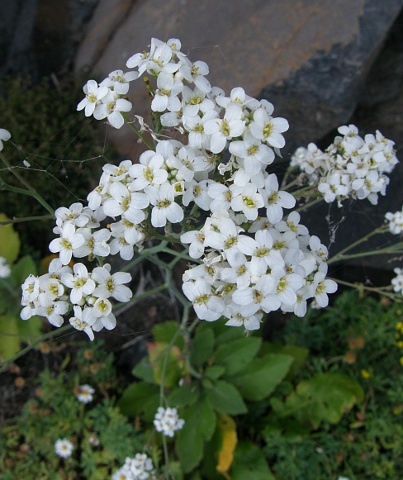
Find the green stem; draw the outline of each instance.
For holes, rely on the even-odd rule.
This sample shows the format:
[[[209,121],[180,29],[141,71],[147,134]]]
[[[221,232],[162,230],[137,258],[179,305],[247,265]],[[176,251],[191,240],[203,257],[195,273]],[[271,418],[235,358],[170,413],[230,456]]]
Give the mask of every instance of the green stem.
[[[37,345],[56,336],[56,335],[64,333],[74,328],[70,325],[65,325],[65,326],[52,330],[46,334],[39,337],[30,345],[23,349],[11,358],[1,364],[0,365],[0,373],[6,369],[8,365],[14,362],[20,358],[31,350]]]
[[[366,242],[370,238],[375,235],[379,234],[387,230],[387,227],[381,226],[376,229],[368,234],[362,237],[350,245],[346,247],[339,252],[333,257],[330,258],[327,262],[328,264],[336,262],[342,259],[350,258],[354,258],[356,256],[347,255],[343,255],[347,252],[351,250],[362,243]],[[374,253],[373,252],[364,252],[355,255],[363,256]],[[378,250],[374,252],[380,252]]]
[[[11,173],[26,187],[26,190],[18,189],[17,193],[20,193],[32,196],[54,217],[54,210],[38,192],[32,187],[30,183],[21,176],[16,169],[11,167],[11,165],[4,156],[0,154],[1,159]],[[2,182],[2,183],[6,189],[11,190],[11,188],[15,188],[17,187],[12,187]]]
[[[386,290],[390,286],[384,287],[370,287],[365,285],[361,283],[353,283],[346,281],[338,279],[333,279],[328,277],[333,280],[337,283],[361,291],[366,290],[364,291],[373,292],[382,295],[395,301],[401,302],[402,298],[401,294],[397,294],[390,292]]]
[[[41,215],[39,216],[26,217],[18,218],[14,218],[11,220],[6,221],[2,221],[0,222],[0,226],[4,225],[20,223],[24,222],[35,221],[42,221],[52,219],[55,217],[52,215]]]
[[[304,211],[319,203],[324,199],[321,198],[317,198],[313,200],[308,202],[300,207],[299,207],[294,211],[300,212]]]
[[[128,117],[126,113],[121,112],[127,124],[132,128],[143,143],[152,150],[155,150],[155,146],[151,143],[149,141],[134,124],[133,122],[128,121]]]

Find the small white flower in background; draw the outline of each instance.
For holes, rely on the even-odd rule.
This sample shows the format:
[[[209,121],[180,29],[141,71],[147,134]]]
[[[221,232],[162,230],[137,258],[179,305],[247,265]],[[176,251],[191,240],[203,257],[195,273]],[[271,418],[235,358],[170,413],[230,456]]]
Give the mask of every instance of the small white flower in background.
[[[141,480],[154,479],[153,471],[154,469],[151,459],[145,454],[137,453],[134,458],[127,457],[123,466],[117,471],[112,475],[111,480]]]
[[[0,257],[0,278],[8,278],[11,274],[11,269],[6,260],[4,257]]]
[[[339,480],[349,480],[349,478],[348,477],[340,476],[336,479]]]
[[[93,399],[93,395],[95,392],[94,388],[87,384],[86,384],[79,386],[76,390],[76,397],[79,402],[86,404],[92,401]]]
[[[182,429],[185,422],[184,420],[179,418],[176,408],[167,408],[159,407],[156,414],[153,422],[158,432],[162,432],[166,436],[173,437],[175,431]]]
[[[403,295],[403,269],[399,268],[395,268],[394,271],[396,275],[396,277],[392,279],[392,285],[395,292],[400,293]]]
[[[403,233],[403,208],[402,206],[402,210],[394,213],[388,212],[385,215],[385,221],[389,223],[388,228],[389,226],[389,230],[392,234],[399,235]]]
[[[55,444],[54,448],[57,455],[62,458],[66,458],[70,457],[73,451],[74,447],[72,443],[69,440],[65,439],[58,439],[55,443]]]
[[[0,128],[0,151],[3,150],[3,141],[8,141],[11,137],[11,135],[9,131],[5,129]]]

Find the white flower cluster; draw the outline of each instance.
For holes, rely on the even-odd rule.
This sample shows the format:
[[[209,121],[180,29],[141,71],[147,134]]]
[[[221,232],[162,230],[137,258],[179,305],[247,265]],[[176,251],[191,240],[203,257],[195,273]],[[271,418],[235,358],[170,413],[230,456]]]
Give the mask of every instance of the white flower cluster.
[[[391,283],[394,291],[403,295],[403,269],[399,268],[395,268],[393,272],[397,275],[392,279]]]
[[[70,457],[74,449],[73,445],[69,440],[65,439],[59,439],[55,442],[54,449],[55,447],[55,452],[58,456],[62,458],[66,458]]]
[[[86,384],[79,386],[76,390],[76,397],[78,401],[85,404],[90,403],[93,399],[93,395],[95,392],[94,388],[87,384]]]
[[[158,432],[162,432],[166,436],[173,437],[175,431],[182,429],[185,422],[184,420],[179,418],[176,408],[167,408],[159,407],[156,414],[153,422]]]
[[[128,301],[132,295],[131,289],[123,285],[131,280],[130,274],[123,272],[111,273],[109,264],[94,268],[92,272],[88,272],[87,267],[81,263],[74,264],[73,268],[63,264],[58,257],[50,262],[48,273],[39,277],[31,275],[27,278],[22,286],[22,302],[23,308],[20,315],[24,321],[35,315],[44,316],[53,326],[60,327],[64,321],[63,316],[70,311],[72,305],[74,314],[68,319],[72,326],[78,330],[83,330],[93,341],[95,332],[99,331],[104,328],[111,331],[116,325],[116,319],[112,311],[111,298],[124,302]]]
[[[390,233],[394,234],[395,235],[399,235],[403,233],[403,208],[402,206],[402,210],[394,213],[388,212],[385,215],[385,220],[388,224],[389,229]]]
[[[296,201],[292,195],[280,190],[276,175],[267,173],[266,169],[274,160],[276,151],[285,145],[283,134],[289,127],[286,119],[273,117],[273,105],[265,100],[259,101],[245,94],[243,88],[234,88],[228,97],[220,88],[212,87],[205,77],[209,70],[206,63],[199,61],[193,63],[181,52],[179,39],[172,39],[165,43],[152,38],[150,51],[133,55],[127,62],[128,68],[138,68],[133,77],[120,73],[120,78],[138,78],[145,72],[156,78],[155,90],[147,80],[152,95],[151,110],[157,113],[163,126],[177,129],[187,138],[188,144],[175,140],[157,140],[156,151],[148,150],[141,155],[137,165],[126,159],[118,167],[105,164],[99,185],[88,196],[89,208],[94,212],[114,218],[115,222],[110,224],[110,254],[119,254],[125,260],[131,260],[135,247],[141,249],[149,225],[155,228],[166,227],[168,222],[186,225],[180,241],[189,245],[190,256],[203,264],[189,269],[184,276],[183,292],[192,303],[199,318],[213,322],[223,315],[228,318],[227,325],[243,325],[250,330],[258,328],[263,313],[279,309],[304,316],[308,299],[315,298],[322,307],[328,304],[327,294],[337,289],[335,282],[325,279],[327,251],[317,237],[310,237],[306,228],[299,224],[299,216],[296,212],[283,220],[283,209],[294,208]],[[67,260],[82,248],[83,240],[76,239],[87,226],[80,226],[76,221],[77,230],[58,225],[61,237],[51,247]],[[87,97],[78,105],[90,114],[103,106],[101,90],[105,81],[95,87],[92,83],[91,98]],[[194,207],[210,213],[201,229],[188,229]]]
[[[0,256],[0,278],[6,278],[10,277],[11,273],[11,269],[7,262],[6,258]]]
[[[202,264],[191,268],[185,272],[183,290],[188,299],[192,301],[195,310],[199,318],[212,322],[223,316],[228,319],[226,324],[232,326],[243,326],[248,330],[259,329],[263,312],[268,313],[279,309],[285,312],[292,312],[298,316],[305,316],[308,299],[314,298],[321,307],[326,307],[328,303],[327,293],[336,292],[337,284],[333,281],[325,278],[327,271],[327,249],[316,236],[309,236],[307,228],[299,224],[300,217],[297,212],[290,213],[286,219],[272,223],[266,218],[258,219],[247,232],[240,226],[236,216],[230,212],[220,211],[212,215],[200,231],[189,232],[182,235],[182,242],[191,242],[189,252],[196,258],[204,253],[204,249],[209,248]]]
[[[394,142],[385,138],[378,130],[375,135],[369,134],[365,135],[364,140],[358,133],[358,129],[353,125],[339,127],[338,131],[342,136],[336,136],[332,144],[323,152],[313,143],[309,144],[307,148],[299,147],[291,158],[291,166],[297,166],[306,173],[311,184],[318,184],[318,189],[327,203],[331,203],[337,200],[339,207],[346,198],[360,199],[367,199],[375,206],[378,201],[378,194],[385,195],[389,179],[385,174],[391,172],[398,161],[395,155]]]
[[[134,458],[127,457],[123,466],[117,471],[112,475],[111,480],[141,480],[154,479],[155,477],[153,473],[154,468],[151,459],[145,454],[137,453]]]
[[[11,135],[9,131],[5,129],[1,128],[0,129],[0,151],[2,151],[4,147],[3,143],[4,141],[8,141],[11,137]]]
[[[84,110],[86,117],[93,115],[98,120],[102,120],[106,118],[110,124],[116,128],[121,128],[124,123],[124,118],[121,112],[129,112],[133,106],[127,99],[123,98],[129,89],[129,82],[137,78],[138,76],[137,72],[132,72],[124,73],[120,69],[110,73],[108,77],[99,84],[94,80],[89,80],[83,88],[83,90],[86,95],[84,99],[77,105],[77,111]]]

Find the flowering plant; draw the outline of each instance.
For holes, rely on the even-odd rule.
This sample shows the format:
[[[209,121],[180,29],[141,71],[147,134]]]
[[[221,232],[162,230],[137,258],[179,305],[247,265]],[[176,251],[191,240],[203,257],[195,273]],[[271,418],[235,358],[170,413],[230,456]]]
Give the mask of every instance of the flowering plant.
[[[397,162],[392,142],[379,133],[361,138],[355,125],[341,126],[333,143],[323,152],[313,144],[297,150],[283,180],[270,170],[275,161],[280,161],[288,124],[286,119],[274,116],[274,107],[269,101],[252,98],[239,86],[228,94],[208,81],[209,66],[203,61],[192,62],[183,52],[178,38],[164,42],[152,38],[149,51],[133,55],[127,62],[128,72],[116,70],[100,83],[90,79],[83,89],[85,96],[76,109],[118,129],[128,124],[146,147],[136,163],[124,159],[119,165],[105,164],[97,188],[88,194],[86,206],[79,202],[53,211],[50,206],[36,197],[55,217],[54,238],[48,248],[57,256],[50,264],[48,272],[41,276],[29,275],[22,287],[22,320],[42,315],[54,326],[61,327],[67,314],[71,326],[86,333],[92,341],[96,331],[114,329],[117,323],[113,301],[126,303],[140,299],[129,288],[132,268],[146,258],[164,271],[165,283],[142,296],[168,288],[183,306],[182,329],[188,325],[190,305],[198,317],[188,330],[188,340],[199,319],[214,323],[223,318],[227,326],[243,326],[247,332],[259,329],[264,315],[276,311],[291,312],[300,317],[306,315],[308,303],[324,308],[329,304],[328,295],[338,290],[336,281],[327,277],[329,263],[353,257],[352,248],[363,243],[369,236],[389,231],[401,235],[401,214],[387,213],[386,220],[390,222],[330,258],[326,246],[301,223],[300,212],[323,198],[328,203],[336,200],[339,206],[348,198],[377,203],[379,194],[385,195],[389,174]],[[142,77],[151,99],[150,122],[138,115],[130,116],[132,105],[127,96],[131,82]],[[183,425],[178,417],[169,424],[162,418],[168,409],[157,412],[156,428],[169,436]],[[401,298],[401,270],[396,268],[397,280],[380,291],[391,298]],[[172,279],[172,270],[181,260],[188,263],[182,277],[182,293]],[[105,260],[115,254],[127,263],[119,271],[113,272],[114,263]],[[164,376],[173,341],[162,351],[165,362],[158,375]],[[402,252],[403,242],[392,248],[379,249],[376,253]],[[160,379],[160,409],[164,403],[164,380]],[[10,136],[1,129],[0,140],[8,140]],[[124,468],[132,468],[133,458]],[[292,178],[296,168],[300,175]],[[74,259],[84,260],[71,264]]]

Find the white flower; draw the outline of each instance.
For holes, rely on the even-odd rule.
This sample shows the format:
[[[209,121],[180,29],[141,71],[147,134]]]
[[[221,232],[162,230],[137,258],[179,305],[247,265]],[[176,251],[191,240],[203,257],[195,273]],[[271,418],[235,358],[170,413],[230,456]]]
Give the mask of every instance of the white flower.
[[[151,109],[156,112],[162,112],[166,110],[173,111],[179,111],[181,108],[181,102],[177,96],[182,90],[183,86],[182,82],[169,73],[165,72],[161,72],[158,76],[157,81],[157,89],[151,104]]]
[[[124,272],[117,272],[113,274],[110,273],[111,265],[106,264],[101,267],[96,267],[92,272],[92,278],[98,284],[93,293],[94,296],[105,299],[111,297],[121,302],[128,302],[132,296],[131,290],[122,284],[129,283],[131,280],[131,274]]]
[[[285,140],[282,133],[288,130],[289,126],[288,121],[285,119],[280,117],[276,118],[271,117],[264,108],[258,108],[253,115],[253,121],[250,126],[251,133],[255,138],[265,142],[269,145],[276,148],[282,148],[285,144]]]
[[[223,119],[214,119],[207,121],[204,125],[204,131],[206,135],[211,136],[211,143],[210,150],[214,153],[220,153],[225,149],[227,140],[240,136],[244,132],[245,122],[241,120],[242,114],[242,108],[236,104],[230,104],[227,109]]]
[[[95,392],[94,388],[87,384],[86,384],[79,386],[76,390],[76,397],[78,401],[85,404],[91,402],[93,399],[93,395]]]
[[[131,110],[132,106],[131,102],[125,99],[121,98],[114,99],[114,98],[105,97],[103,101],[107,102],[97,105],[93,113],[94,118],[101,120],[107,118],[108,121],[114,128],[119,129],[124,125],[124,118],[121,112],[128,112]]]
[[[313,282],[314,296],[316,300],[320,307],[324,308],[328,306],[329,301],[327,293],[334,293],[337,289],[337,283],[334,281],[329,279],[325,279],[325,272],[319,271],[315,274]]]
[[[126,95],[129,89],[129,82],[134,80],[138,78],[139,76],[138,72],[132,71],[124,73],[122,70],[115,70],[109,74],[107,78],[100,83],[100,86],[106,86],[112,90],[116,93],[120,95]]]
[[[181,206],[174,201],[175,194],[174,187],[167,183],[162,184],[158,190],[148,190],[147,193],[153,206],[151,214],[151,222],[154,227],[162,227],[166,225],[167,221],[174,223],[178,223],[182,221],[184,217],[184,214]]]
[[[78,111],[85,109],[85,116],[89,117],[93,114],[96,106],[108,93],[109,91],[108,87],[104,86],[99,86],[95,80],[89,80],[83,88],[83,90],[86,96],[77,106]]]
[[[403,295],[403,269],[399,268],[395,268],[394,271],[396,275],[396,277],[392,279],[391,283],[395,292],[400,293]]]
[[[0,151],[2,151],[4,147],[3,145],[3,141],[8,141],[11,137],[11,135],[9,131],[5,129],[1,128],[0,129]]]
[[[58,456],[62,458],[66,458],[70,457],[74,449],[73,445],[69,440],[65,439],[59,439],[55,442],[54,449],[55,447],[55,452]]]
[[[8,278],[11,274],[11,269],[7,262],[6,258],[0,256],[0,278]]]
[[[399,235],[403,233],[403,208],[402,206],[402,210],[394,213],[388,212],[385,215],[385,220],[389,223],[388,227],[390,232],[395,235]]]
[[[78,263],[73,265],[73,274],[69,273],[63,274],[61,280],[64,285],[71,289],[70,295],[70,299],[73,304],[80,304],[81,300],[91,294],[92,294],[95,288],[95,283],[90,276],[88,272],[87,268],[84,264]]]
[[[270,222],[274,224],[282,220],[283,214],[283,208],[289,209],[294,207],[296,202],[295,198],[287,192],[281,191],[278,190],[278,180],[276,174],[270,174],[266,179],[264,189],[258,189],[265,202],[267,218]]]
[[[193,307],[199,319],[210,321],[214,321],[221,317],[225,307],[224,301],[213,293],[211,286],[206,280],[199,278],[192,282],[191,281],[183,283],[182,289],[186,297],[193,303]]]
[[[173,437],[175,431],[182,429],[184,424],[184,420],[179,418],[176,408],[165,408],[159,407],[156,414],[153,422],[158,432],[162,432],[166,436]]]
[[[84,238],[81,234],[77,234],[74,224],[66,223],[63,227],[60,238],[52,240],[49,246],[49,250],[53,253],[59,253],[60,260],[63,265],[67,265],[71,260],[74,250],[80,247],[85,242]]]
[[[90,323],[93,324],[94,320],[92,313],[92,308],[84,308],[84,310],[79,306],[74,306],[74,316],[69,319],[70,324],[77,330],[83,331],[87,334],[91,341],[95,340],[94,339],[94,334],[91,327]]]

